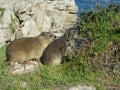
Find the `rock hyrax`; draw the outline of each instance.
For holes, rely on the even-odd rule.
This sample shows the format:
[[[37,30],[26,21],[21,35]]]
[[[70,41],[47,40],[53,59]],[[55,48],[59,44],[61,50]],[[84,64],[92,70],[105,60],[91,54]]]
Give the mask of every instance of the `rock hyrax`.
[[[42,32],[41,34],[36,37],[29,37],[17,39],[13,41],[7,46],[6,51],[6,55],[7,61],[10,61],[14,63],[17,62],[23,63],[21,62],[27,61],[33,59],[37,59],[35,60],[39,59],[42,54],[44,50],[48,45],[50,43],[54,40],[55,40],[56,36],[49,32]]]
[[[48,45],[48,46],[44,51],[42,57],[41,56],[40,60],[43,64],[56,65],[60,64],[62,61],[63,60],[61,60],[63,56],[66,56],[68,52],[66,51],[71,51],[66,47],[68,47],[68,43],[73,40],[74,40],[78,37],[79,31],[73,28],[66,30],[65,34],[61,37],[58,39],[57,39]]]

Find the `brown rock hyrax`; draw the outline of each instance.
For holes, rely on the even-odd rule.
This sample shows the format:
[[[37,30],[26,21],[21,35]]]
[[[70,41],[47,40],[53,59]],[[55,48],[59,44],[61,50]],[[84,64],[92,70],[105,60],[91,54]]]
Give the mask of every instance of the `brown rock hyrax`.
[[[6,55],[7,61],[10,61],[14,63],[17,62],[23,63],[21,62],[27,61],[33,59],[37,59],[35,60],[39,59],[42,54],[44,50],[48,45],[50,43],[54,40],[55,40],[56,36],[49,32],[42,32],[41,34],[36,37],[29,37],[17,39],[13,41],[7,46],[6,51]]]
[[[57,39],[48,45],[48,47],[44,50],[43,54],[40,59],[41,62],[46,65],[57,65],[61,63],[62,61],[62,57],[67,55],[69,51],[72,51],[68,49],[70,48],[68,47],[70,42],[73,40],[74,40],[78,37],[79,31],[74,28],[69,28],[71,29],[66,30],[65,34],[61,37],[58,39]]]

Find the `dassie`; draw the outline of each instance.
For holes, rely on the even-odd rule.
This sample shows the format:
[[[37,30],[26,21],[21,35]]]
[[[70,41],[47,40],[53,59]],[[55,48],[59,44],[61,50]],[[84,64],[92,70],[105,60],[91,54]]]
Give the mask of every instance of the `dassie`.
[[[62,61],[62,57],[67,55],[71,50],[68,50],[68,45],[70,41],[71,43],[71,41],[76,39],[77,38],[78,38],[79,31],[74,28],[69,28],[71,29],[66,30],[65,34],[61,37],[58,39],[57,39],[48,45],[48,47],[44,50],[43,54],[40,59],[41,62],[46,65],[57,65],[61,63]]]
[[[9,61],[13,62],[13,64],[16,62],[23,63],[21,62],[27,61],[33,59],[39,60],[39,59],[42,54],[44,50],[48,45],[49,44],[54,40],[55,40],[56,36],[49,32],[42,32],[41,34],[36,37],[29,37],[17,39],[13,41],[7,46],[6,51],[6,55],[7,61]]]

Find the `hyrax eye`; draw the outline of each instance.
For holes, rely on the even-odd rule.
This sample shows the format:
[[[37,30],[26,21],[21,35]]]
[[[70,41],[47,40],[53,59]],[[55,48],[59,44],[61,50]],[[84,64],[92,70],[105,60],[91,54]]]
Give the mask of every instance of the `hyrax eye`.
[[[73,33],[76,33],[76,30],[74,30]]]
[[[54,36],[54,38],[57,38],[57,36]]]
[[[53,35],[49,35],[49,37],[53,37]]]

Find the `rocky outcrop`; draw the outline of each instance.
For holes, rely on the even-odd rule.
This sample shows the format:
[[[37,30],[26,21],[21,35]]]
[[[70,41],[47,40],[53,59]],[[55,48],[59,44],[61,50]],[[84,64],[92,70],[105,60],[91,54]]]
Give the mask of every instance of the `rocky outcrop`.
[[[26,37],[33,37],[39,34],[44,31],[49,31],[54,32],[58,31],[62,29],[66,29],[72,27],[76,22],[77,17],[76,14],[78,9],[76,5],[74,0],[0,0],[0,47],[5,44],[6,41],[11,41],[17,38]]]

